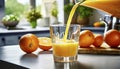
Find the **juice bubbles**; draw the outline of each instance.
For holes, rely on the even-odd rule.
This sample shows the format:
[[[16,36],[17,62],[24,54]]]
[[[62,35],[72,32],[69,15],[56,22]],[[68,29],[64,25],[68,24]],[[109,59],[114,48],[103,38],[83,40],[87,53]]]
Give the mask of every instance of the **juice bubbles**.
[[[53,52],[55,56],[62,56],[66,57],[73,56],[77,55],[78,43],[79,42],[63,42],[61,43],[55,43],[53,44],[53,48],[54,52]]]

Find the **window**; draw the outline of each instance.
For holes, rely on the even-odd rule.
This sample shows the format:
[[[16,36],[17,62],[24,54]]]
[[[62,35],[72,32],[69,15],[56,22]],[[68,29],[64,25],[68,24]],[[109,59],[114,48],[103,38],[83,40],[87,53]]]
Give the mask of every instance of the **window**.
[[[5,0],[5,14],[14,14],[20,16],[21,20],[23,21],[24,19],[24,22],[21,23],[21,21],[19,25],[23,25],[24,23],[24,25],[29,24],[25,19],[25,13],[32,8],[36,7],[37,9],[37,10],[41,11],[43,17],[45,16],[43,15],[49,15],[50,18],[50,8],[49,10],[50,7],[47,8],[48,7],[44,6],[46,8],[43,9],[40,7],[43,7],[43,2],[46,2],[51,1],[49,2],[55,1],[55,0]],[[63,23],[64,18],[63,14],[64,16],[63,11],[64,13],[63,9],[64,3],[63,1],[65,0],[56,0],[57,1],[59,9],[58,7],[58,11],[59,11],[58,17],[58,21]],[[49,12],[46,13],[48,14],[45,14],[45,11],[43,10],[47,9]],[[51,4],[46,4],[49,5]],[[32,7],[31,5],[32,3]],[[51,20],[53,20],[52,18]]]

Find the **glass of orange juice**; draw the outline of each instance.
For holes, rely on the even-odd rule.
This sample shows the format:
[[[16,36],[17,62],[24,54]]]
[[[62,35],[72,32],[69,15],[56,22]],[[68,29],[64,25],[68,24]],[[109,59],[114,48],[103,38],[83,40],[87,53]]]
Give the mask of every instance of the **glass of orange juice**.
[[[68,29],[68,31],[66,39],[64,39],[66,30],[66,27],[69,27],[65,25],[51,25],[50,28],[50,35],[52,39],[53,53],[54,61],[57,62],[72,62],[77,60],[78,48],[79,37],[80,31],[80,25],[76,25],[75,23],[75,25],[71,24]]]

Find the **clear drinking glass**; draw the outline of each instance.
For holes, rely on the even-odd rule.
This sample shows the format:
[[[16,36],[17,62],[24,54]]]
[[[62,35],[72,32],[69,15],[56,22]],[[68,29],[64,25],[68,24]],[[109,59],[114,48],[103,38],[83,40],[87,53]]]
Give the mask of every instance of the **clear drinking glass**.
[[[72,25],[74,24],[70,25],[68,32],[67,38],[65,41],[64,36],[66,28],[66,25],[51,25],[50,28],[50,35],[52,39],[53,53],[54,61],[57,62],[72,62],[77,60],[78,48],[79,39],[80,29],[80,25]]]

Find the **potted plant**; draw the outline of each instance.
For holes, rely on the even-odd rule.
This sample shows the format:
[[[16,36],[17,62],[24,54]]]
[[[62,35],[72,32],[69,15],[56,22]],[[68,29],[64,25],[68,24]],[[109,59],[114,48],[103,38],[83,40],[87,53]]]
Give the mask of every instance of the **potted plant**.
[[[74,21],[71,23],[79,23],[81,25],[88,25],[89,23],[89,17],[93,14],[93,10],[94,9],[83,6],[78,6],[76,10],[72,21]],[[64,6],[64,10],[67,15],[69,15],[69,14],[71,10],[74,5],[74,3],[69,3]]]
[[[58,12],[57,8],[55,6],[53,9],[52,7],[51,14],[51,15],[57,18]]]
[[[53,16],[52,20],[53,18],[53,24],[56,23],[58,23],[58,14],[57,3],[58,2],[54,1],[52,6],[51,13],[52,17]]]
[[[39,11],[38,11],[34,9],[33,9],[29,11],[26,16],[27,20],[29,21],[31,26],[33,27],[31,28],[36,28],[37,24],[37,19],[42,18],[42,16]]]

